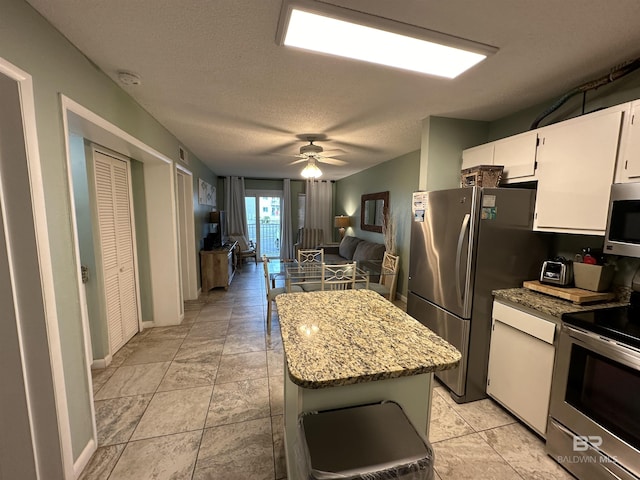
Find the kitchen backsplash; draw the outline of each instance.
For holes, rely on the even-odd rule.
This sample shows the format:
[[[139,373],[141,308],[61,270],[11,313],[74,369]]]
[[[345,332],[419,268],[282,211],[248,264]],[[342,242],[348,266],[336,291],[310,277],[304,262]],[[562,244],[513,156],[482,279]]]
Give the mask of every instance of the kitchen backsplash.
[[[558,256],[562,256],[570,260],[574,258],[577,253],[581,253],[583,248],[602,249],[604,240],[604,237],[596,236],[565,234],[553,234],[551,258]],[[605,260],[609,263],[616,265],[616,272],[612,282],[614,285],[630,287],[633,276],[640,266],[640,259],[636,258],[626,257],[611,255],[605,255]]]

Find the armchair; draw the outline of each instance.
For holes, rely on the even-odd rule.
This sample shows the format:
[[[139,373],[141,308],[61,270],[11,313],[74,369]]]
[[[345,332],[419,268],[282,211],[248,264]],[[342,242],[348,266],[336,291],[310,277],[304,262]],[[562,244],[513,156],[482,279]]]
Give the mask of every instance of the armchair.
[[[245,258],[254,258],[255,263],[257,266],[257,256],[258,256],[256,248],[252,240],[247,240],[244,235],[236,234],[232,234],[228,236],[233,240],[238,242],[238,247],[239,251],[237,254],[239,261],[239,268],[242,268],[243,263]]]

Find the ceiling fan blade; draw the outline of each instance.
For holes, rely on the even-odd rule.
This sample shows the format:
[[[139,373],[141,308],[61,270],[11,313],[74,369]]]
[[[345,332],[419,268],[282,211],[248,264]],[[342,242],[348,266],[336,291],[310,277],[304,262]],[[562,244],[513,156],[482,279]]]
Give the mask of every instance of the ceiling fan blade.
[[[309,159],[305,158],[301,158],[301,159],[294,161],[288,164],[291,165],[292,165],[307,161]]]
[[[348,162],[341,160],[322,156],[317,158],[317,161],[328,164],[342,166],[347,164]]]
[[[374,154],[383,152],[383,149],[376,147],[370,146],[370,145],[350,143],[348,142],[335,140],[334,143],[338,143],[346,147],[350,150],[358,149],[358,150]]]
[[[323,151],[320,156],[327,157],[333,157],[342,155],[346,155],[344,154],[348,153],[341,149],[332,149],[334,150]]]
[[[300,154],[282,153],[274,153],[271,155],[280,156],[292,157],[303,158],[308,158],[305,156]]]

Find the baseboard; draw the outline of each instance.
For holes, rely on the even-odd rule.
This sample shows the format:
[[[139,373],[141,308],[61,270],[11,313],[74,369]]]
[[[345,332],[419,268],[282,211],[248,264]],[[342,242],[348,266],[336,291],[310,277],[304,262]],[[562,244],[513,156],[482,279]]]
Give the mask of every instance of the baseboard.
[[[101,359],[95,359],[93,360],[91,365],[91,369],[103,369],[108,367],[112,361],[112,355],[108,354],[105,358]]]
[[[96,442],[92,437],[89,441],[78,458],[74,463],[73,467],[74,473],[74,478],[78,478],[82,472],[89,462],[92,456],[98,448]]]
[[[399,299],[405,303],[407,303],[407,296],[405,295],[401,295],[400,294]]]

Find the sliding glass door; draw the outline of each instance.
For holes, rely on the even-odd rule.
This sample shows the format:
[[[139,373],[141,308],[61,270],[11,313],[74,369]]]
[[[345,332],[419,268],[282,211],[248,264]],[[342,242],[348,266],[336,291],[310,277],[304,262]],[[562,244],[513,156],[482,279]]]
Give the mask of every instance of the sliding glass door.
[[[280,216],[282,203],[282,191],[275,191],[246,190],[245,203],[247,218],[249,239],[253,240],[257,247],[258,254],[261,256],[265,255],[270,258],[280,258],[280,242],[281,220]]]

